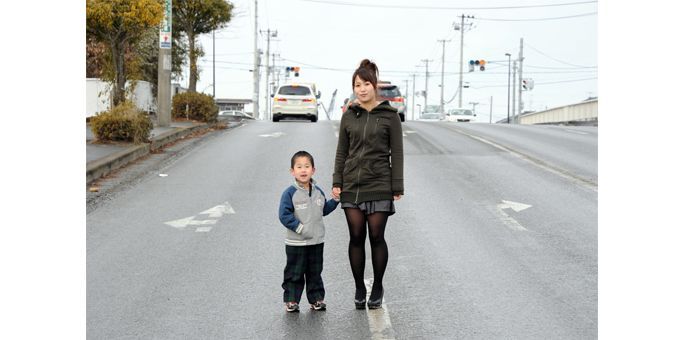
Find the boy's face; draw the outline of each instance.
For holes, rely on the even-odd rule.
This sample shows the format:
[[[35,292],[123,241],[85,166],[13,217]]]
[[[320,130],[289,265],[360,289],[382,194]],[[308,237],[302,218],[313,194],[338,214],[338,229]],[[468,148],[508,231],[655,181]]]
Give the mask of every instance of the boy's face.
[[[294,164],[293,168],[290,170],[292,174],[299,183],[304,184],[308,184],[315,171],[315,169],[312,165],[308,157],[297,157]]]

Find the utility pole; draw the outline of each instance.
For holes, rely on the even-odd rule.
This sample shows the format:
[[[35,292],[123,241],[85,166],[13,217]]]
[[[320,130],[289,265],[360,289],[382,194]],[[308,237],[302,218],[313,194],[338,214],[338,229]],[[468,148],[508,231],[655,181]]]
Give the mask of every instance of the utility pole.
[[[427,98],[429,93],[428,90],[429,70],[429,62],[433,61],[434,60],[424,59],[423,58],[422,62],[425,62],[426,71],[425,74],[425,85],[424,104],[424,108],[427,109]]]
[[[507,119],[506,123],[509,124],[510,122],[510,87],[511,67],[511,54],[509,53],[504,53],[506,54],[504,55],[508,57],[508,90],[507,109]]]
[[[523,109],[524,106],[522,100],[522,93],[523,91],[522,86],[523,62],[523,38],[520,38],[519,62],[519,77],[518,75],[520,86],[519,85],[518,104],[518,115],[521,116]]]
[[[515,110],[516,108],[516,103],[515,99],[516,95],[516,78],[517,64],[517,60],[514,60],[512,64],[513,64],[512,81],[512,119],[514,124],[516,119],[516,114]]]
[[[258,29],[257,18],[258,14],[257,5],[257,0],[254,0],[254,54],[253,77],[253,117],[256,121],[259,117],[259,61],[259,50],[257,45],[258,39]]]
[[[440,112],[444,114],[444,78],[445,58],[445,43],[452,40],[439,40],[437,41],[442,42],[442,65],[441,84],[440,105]]]
[[[489,112],[490,118],[489,122],[491,125],[492,121],[493,104],[493,96],[491,96],[490,99],[490,114]]]
[[[407,114],[408,102],[405,101],[411,101],[411,99],[409,95],[409,80],[408,78],[404,80],[406,84],[405,90],[406,89],[405,93],[404,112],[404,118],[406,118]]]
[[[217,99],[216,98],[215,89],[216,86],[215,81],[215,28],[212,33],[213,43],[212,42],[213,56],[213,68],[212,66],[213,72],[213,83],[212,81],[213,89],[213,100]]]
[[[280,58],[280,54],[274,53],[272,56],[273,65],[272,67],[274,74],[274,80],[272,81],[273,85],[272,90],[273,90],[273,94],[279,86],[280,76],[280,68],[276,68],[276,62],[277,58]]]
[[[158,82],[157,86],[158,90],[157,98],[158,120],[158,126],[163,127],[170,126],[171,120],[170,108],[171,108],[171,87],[172,55],[172,0],[164,0],[164,14],[159,33],[159,42],[158,75]]]
[[[412,115],[412,120],[415,120],[415,100],[416,96],[415,85],[415,81],[416,75],[415,73],[411,76],[413,76],[412,89],[413,96],[412,105],[412,111],[411,109]]]
[[[270,41],[272,37],[277,37],[277,31],[268,29],[265,31],[260,31],[260,33],[267,33],[267,37],[266,64],[266,92],[265,90],[266,96],[265,95],[266,105],[266,110],[263,115],[263,119],[269,119],[270,103],[270,84],[269,82],[271,70],[269,66],[270,54]]]
[[[458,94],[459,98],[459,102],[458,106],[462,108],[463,92],[463,44],[464,38],[465,22],[465,18],[472,19],[475,17],[473,16],[467,16],[463,14],[461,16],[461,21],[459,29],[461,34],[460,41],[460,55],[459,78],[459,92]],[[456,29],[455,22],[454,24],[454,30]]]

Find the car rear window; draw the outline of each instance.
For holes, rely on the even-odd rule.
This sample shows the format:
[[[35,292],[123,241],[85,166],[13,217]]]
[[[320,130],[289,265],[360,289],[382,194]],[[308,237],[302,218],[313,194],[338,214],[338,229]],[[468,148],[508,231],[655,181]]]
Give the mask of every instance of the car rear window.
[[[302,86],[282,86],[279,90],[279,94],[282,95],[310,95],[311,93],[310,89],[308,87]]]
[[[389,98],[398,97],[402,96],[397,86],[386,86],[384,87],[380,87],[379,90],[379,95],[384,98]]]

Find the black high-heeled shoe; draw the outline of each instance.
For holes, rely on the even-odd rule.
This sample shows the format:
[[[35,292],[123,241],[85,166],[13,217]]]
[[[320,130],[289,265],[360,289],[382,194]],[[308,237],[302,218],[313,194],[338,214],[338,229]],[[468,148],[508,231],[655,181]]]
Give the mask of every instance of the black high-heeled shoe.
[[[380,291],[380,296],[378,297],[373,298],[375,290],[371,292],[371,298],[368,299],[367,305],[369,309],[376,309],[381,308],[384,293],[384,289]]]
[[[362,310],[366,308],[366,296],[367,292],[365,288],[362,290],[364,291],[357,289],[355,293],[355,297],[354,301],[356,309]]]

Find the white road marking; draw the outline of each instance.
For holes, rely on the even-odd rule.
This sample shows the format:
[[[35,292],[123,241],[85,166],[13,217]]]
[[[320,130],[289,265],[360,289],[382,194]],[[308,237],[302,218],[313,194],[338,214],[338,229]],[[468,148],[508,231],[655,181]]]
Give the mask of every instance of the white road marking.
[[[511,201],[503,200],[502,201],[503,203],[498,205],[498,207],[502,209],[509,208],[513,209],[516,213],[529,208],[533,206],[531,205],[525,204]]]
[[[164,222],[164,224],[171,226],[178,229],[183,230],[188,226],[198,226],[195,231],[198,232],[208,232],[213,228],[204,226],[217,224],[219,218],[226,214],[235,214],[234,210],[228,202],[223,203],[225,204],[218,205],[202,212],[197,215],[192,216],[171,221]],[[209,215],[211,219],[195,220],[198,215]]]
[[[577,134],[584,135],[588,135],[588,133],[576,130],[566,129],[562,129],[565,131]]]
[[[529,208],[533,206],[530,205],[511,201],[502,200],[502,202],[496,206],[496,210],[502,223],[512,230],[519,231],[526,231],[528,230],[524,227],[517,221],[506,213],[503,209],[511,209],[516,212],[520,212]]]
[[[160,177],[166,177],[169,175],[165,174],[159,174]]]
[[[263,137],[270,137],[277,138],[282,136],[286,134],[282,132],[275,132],[271,134],[263,134],[258,136]]]
[[[410,130],[406,130],[402,132],[409,134],[416,133],[418,132]]]
[[[215,218],[220,218],[225,214],[235,214],[235,212],[228,202],[223,203],[225,204],[215,206],[215,207],[211,208],[200,213],[201,214],[209,214],[210,217]]]
[[[371,332],[371,339],[376,340],[388,340],[395,339],[394,331],[393,331],[386,303],[385,304],[385,299],[383,296],[382,308],[372,310],[367,308],[366,310],[369,323],[369,327]],[[365,279],[365,284],[367,288],[367,296],[370,296],[373,280]]]

